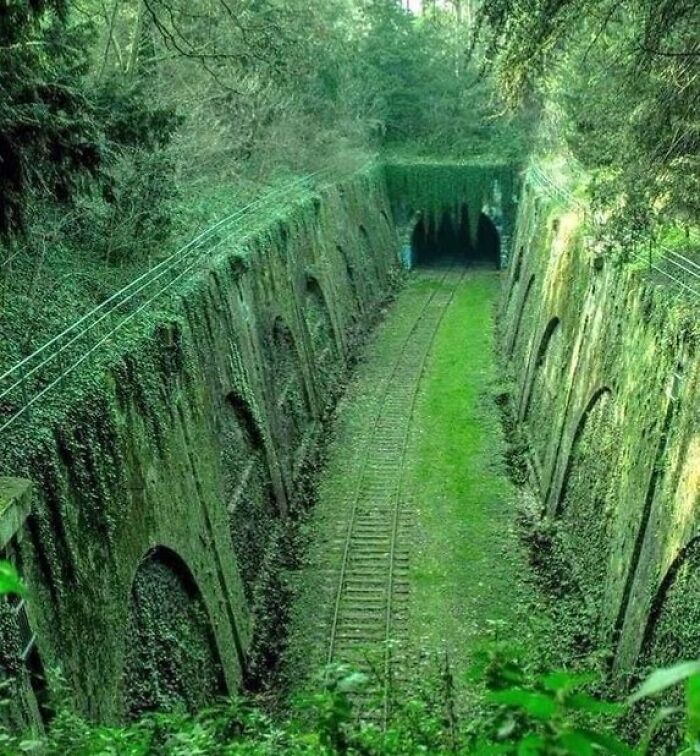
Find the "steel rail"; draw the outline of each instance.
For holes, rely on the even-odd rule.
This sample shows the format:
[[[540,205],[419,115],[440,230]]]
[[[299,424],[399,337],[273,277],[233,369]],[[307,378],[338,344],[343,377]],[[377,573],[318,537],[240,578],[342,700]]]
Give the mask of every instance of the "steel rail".
[[[402,445],[401,458],[393,515],[393,523],[390,554],[386,612],[385,619],[386,626],[385,639],[384,680],[382,726],[386,730],[390,713],[390,701],[392,649],[390,645],[393,614],[393,589],[396,545],[398,538],[399,519],[403,489],[405,465],[411,429],[411,422],[414,415],[419,390],[425,371],[429,354],[445,315],[454,298],[456,292],[466,275],[466,271],[462,271],[460,277],[451,289],[447,300],[443,306],[427,347],[422,357],[419,372],[413,385],[409,411],[406,420]]]
[[[352,503],[348,525],[346,529],[344,547],[340,573],[338,578],[335,603],[329,636],[327,659],[328,664],[332,663],[335,651],[337,629],[342,599],[342,592],[347,572],[352,539],[353,527],[355,523],[362,483],[366,475],[366,469],[370,453],[370,444],[366,443],[359,466],[361,473],[357,476],[352,499]],[[391,382],[395,375],[402,357],[429,305],[436,295],[439,289],[435,288],[426,299],[401,346],[389,374],[386,378],[381,390],[377,410],[372,421],[371,429],[368,440],[374,435],[377,429],[382,410],[387,398]],[[440,280],[441,285],[447,278],[447,271]]]
[[[384,644],[381,716],[382,727],[386,728],[391,705],[392,659],[391,636],[395,610],[396,592],[400,585],[396,577],[400,530],[403,525],[401,502],[406,452],[410,434],[410,421],[413,415],[419,387],[429,353],[445,313],[466,273],[462,271],[447,293],[443,288],[454,270],[450,268],[440,279],[438,284],[425,300],[398,349],[394,362],[384,379],[376,400],[376,408],[362,456],[357,464],[359,469],[352,495],[352,503],[344,534],[341,564],[336,580],[335,597],[328,641],[327,663],[331,663],[337,654],[339,628],[357,611],[370,613],[356,625],[351,619],[349,629],[360,634],[345,639],[350,641],[349,651],[354,643],[382,639]],[[363,535],[369,524],[358,513],[363,502],[362,491],[365,486],[373,487],[373,480],[368,471],[372,442],[383,427],[398,410],[401,416],[395,441],[396,469],[391,480],[387,481],[387,506],[373,507],[363,517],[381,514],[372,531],[373,537]],[[396,379],[411,353],[406,350],[422,326],[427,326],[415,366],[411,364],[411,381],[408,393],[398,396],[399,407],[388,411],[390,396],[396,399]],[[367,599],[346,593],[346,586],[354,571],[357,579],[364,573],[371,584],[380,585],[383,581],[383,588],[370,591],[373,595],[368,605]],[[386,542],[385,556],[376,567],[363,567],[363,562],[377,547],[370,544],[378,537]],[[381,613],[374,621],[372,606],[379,597]],[[440,309],[426,322],[427,314],[433,304]],[[447,299],[436,306],[436,301],[447,294]]]

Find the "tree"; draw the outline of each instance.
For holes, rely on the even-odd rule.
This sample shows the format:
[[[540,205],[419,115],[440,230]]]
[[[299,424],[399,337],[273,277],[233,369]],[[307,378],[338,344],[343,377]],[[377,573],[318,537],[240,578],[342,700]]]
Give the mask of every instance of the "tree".
[[[495,0],[481,6],[479,20],[481,37],[506,97],[514,106],[535,96],[547,103],[552,133],[561,134],[572,153],[594,174],[593,197],[608,208],[617,207],[616,219],[625,233],[669,222],[689,221],[699,215],[700,81],[698,74],[700,6],[692,0],[531,0]]]

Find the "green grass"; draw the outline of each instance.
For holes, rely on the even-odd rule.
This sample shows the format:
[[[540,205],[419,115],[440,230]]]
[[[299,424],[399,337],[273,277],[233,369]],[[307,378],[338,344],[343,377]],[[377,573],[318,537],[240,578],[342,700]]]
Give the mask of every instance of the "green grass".
[[[410,601],[407,645],[409,677],[423,674],[422,653],[428,658],[447,650],[459,688],[460,708],[470,707],[479,692],[462,684],[474,650],[486,639],[510,639],[531,648],[552,626],[532,608],[540,605],[524,549],[518,538],[515,509],[516,491],[507,476],[504,461],[505,441],[495,397],[499,372],[494,351],[494,309],[501,281],[495,272],[470,271],[459,288],[442,321],[426,363],[413,416],[402,490],[405,506],[417,511],[410,544]],[[325,628],[329,598],[324,596],[322,574],[338,567],[332,545],[347,514],[345,508],[356,483],[367,434],[376,408],[377,376],[391,367],[425,296],[439,285],[436,277],[412,277],[367,345],[364,357],[342,401],[335,420],[326,465],[320,477],[313,522],[309,564],[294,614],[291,657],[299,660],[290,676],[299,680],[303,666],[312,671],[324,663]]]
[[[443,320],[427,362],[415,410],[404,485],[409,504],[418,510],[416,544],[411,560],[411,637],[423,650],[448,651],[458,678],[469,662],[471,651],[487,636],[511,637],[517,634],[524,592],[525,559],[515,531],[514,491],[506,476],[503,460],[504,440],[494,393],[497,370],[495,357],[493,312],[500,284],[497,274],[474,271],[461,286]]]

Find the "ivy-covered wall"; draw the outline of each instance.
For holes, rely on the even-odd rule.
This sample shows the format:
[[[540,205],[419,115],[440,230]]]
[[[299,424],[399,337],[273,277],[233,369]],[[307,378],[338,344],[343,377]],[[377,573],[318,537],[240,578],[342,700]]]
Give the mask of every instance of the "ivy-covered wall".
[[[581,214],[539,193],[536,187],[526,183],[520,198],[515,236],[501,304],[502,348],[514,382],[519,419],[529,440],[532,477],[541,497],[543,513],[553,523],[569,559],[573,575],[592,619],[589,633],[594,644],[610,650],[612,669],[622,675],[640,668],[700,656],[699,607],[700,565],[700,315],[698,302],[652,282],[613,253],[603,253],[588,238]]]
[[[474,160],[466,163],[411,159],[393,159],[387,161],[385,171],[395,220],[404,244],[408,244],[416,221],[422,221],[427,228],[437,231],[447,213],[456,227],[467,224],[472,244],[476,244],[479,216],[482,211],[495,223],[502,238],[503,263],[507,263],[508,240],[513,232],[515,217],[515,196],[517,189],[517,168],[509,163]]]
[[[30,588],[29,618],[45,668],[58,668],[77,708],[97,720],[114,721],[170,700],[194,707],[215,691],[236,689],[245,675],[249,649],[261,627],[255,602],[262,574],[269,576],[270,553],[285,526],[285,515],[297,505],[305,463],[316,443],[320,421],[338,393],[350,354],[390,289],[398,248],[382,168],[370,167],[341,184],[322,189],[268,217],[256,230],[221,251],[143,319],[99,361],[83,371],[25,425],[1,440],[0,475],[22,476],[35,482],[35,501],[18,546],[20,567]],[[184,639],[173,647],[172,632]]]

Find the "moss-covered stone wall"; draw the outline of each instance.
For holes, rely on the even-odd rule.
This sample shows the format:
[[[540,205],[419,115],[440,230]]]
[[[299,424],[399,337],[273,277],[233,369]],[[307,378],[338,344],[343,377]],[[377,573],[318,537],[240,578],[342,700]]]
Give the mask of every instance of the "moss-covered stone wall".
[[[58,669],[77,708],[97,720],[115,721],[169,699],[194,707],[216,689],[234,690],[245,676],[251,639],[259,632],[255,592],[287,514],[298,503],[303,468],[316,443],[321,419],[339,391],[350,355],[390,288],[398,248],[382,168],[370,167],[340,184],[323,188],[279,209],[243,238],[226,245],[137,323],[125,340],[114,343],[106,356],[85,370],[27,424],[2,439],[1,475],[21,475],[35,482],[36,496],[19,549],[20,568],[30,588],[29,617],[45,667]],[[181,635],[188,624],[189,648],[173,648],[168,630]],[[164,654],[169,660],[154,683],[152,668]]]
[[[582,214],[540,193],[536,186],[526,183],[520,198],[510,265],[505,279],[501,306],[501,344],[514,383],[519,419],[529,440],[532,478],[540,494],[544,516],[554,521],[592,619],[590,633],[595,644],[610,650],[612,669],[620,675],[650,664],[665,664],[682,657],[700,657],[700,636],[697,613],[700,574],[698,552],[700,525],[700,324],[699,303],[655,283],[611,253],[603,254],[588,239]]]

